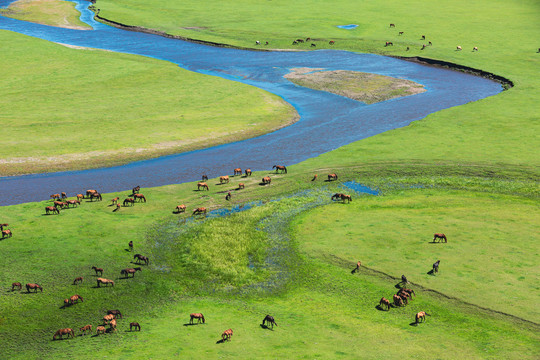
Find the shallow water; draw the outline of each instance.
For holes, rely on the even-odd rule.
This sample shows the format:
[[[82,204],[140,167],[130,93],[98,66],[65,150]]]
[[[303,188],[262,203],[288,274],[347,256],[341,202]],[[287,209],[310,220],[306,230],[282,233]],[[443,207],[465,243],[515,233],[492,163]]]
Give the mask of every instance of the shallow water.
[[[338,28],[343,29],[350,30],[354,29],[358,27],[358,25],[354,24],[350,24],[348,25],[337,25]]]
[[[148,187],[199,180],[202,174],[212,177],[228,174],[237,167],[259,170],[269,169],[275,164],[292,165],[358,140],[409,124],[439,110],[463,104],[497,94],[503,90],[499,83],[467,74],[418,64],[381,56],[332,50],[321,50],[305,52],[277,52],[251,51],[214,47],[147,34],[116,29],[94,21],[93,14],[87,8],[88,2],[80,0],[77,5],[82,14],[81,19],[93,27],[94,31],[86,31],[57,28],[0,17],[0,28],[56,42],[147,56],[170,61],[186,69],[252,85],[279,95],[296,108],[301,117],[297,123],[269,134],[255,138],[202,150],[167,156],[151,160],[135,162],[122,166],[91,170],[8,177],[0,177],[0,206],[48,199],[50,194],[64,191],[71,195],[93,188],[106,192],[125,190],[137,185]],[[427,92],[370,105],[332,94],[300,87],[282,77],[295,67],[323,68],[329,70],[349,70],[373,73],[411,80],[424,85]]]

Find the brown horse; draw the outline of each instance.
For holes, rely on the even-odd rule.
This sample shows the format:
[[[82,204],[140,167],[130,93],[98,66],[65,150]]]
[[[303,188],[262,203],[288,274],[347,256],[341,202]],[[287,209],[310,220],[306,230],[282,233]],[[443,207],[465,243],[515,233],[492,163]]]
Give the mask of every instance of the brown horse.
[[[62,199],[66,199],[67,198],[67,194],[65,192],[61,192],[61,197]]]
[[[113,315],[117,318],[119,318],[123,319],[123,317],[120,311],[118,310],[108,310],[107,313],[109,315]]]
[[[390,310],[391,304],[389,300],[383,297],[382,297],[379,303],[379,305],[381,309],[386,306],[387,310]]]
[[[341,199],[344,203],[346,199],[348,203],[353,200],[352,199],[351,195],[341,194]]]
[[[71,296],[69,300],[69,302],[72,306],[73,304],[78,302],[78,300],[81,300],[81,302],[84,302],[83,298],[82,297],[82,296],[76,294],[76,295]]]
[[[97,193],[97,190],[91,189],[89,190],[87,190],[86,193],[86,197],[89,198],[90,198],[92,194]]]
[[[139,193],[139,192],[141,188],[140,186],[137,186],[132,189],[132,194],[134,194]]]
[[[59,336],[61,340],[63,335],[68,335],[68,339],[71,336],[73,338],[75,337],[73,329],[69,328],[63,328],[65,329],[60,329],[56,331],[56,332],[53,336],[53,340],[57,340],[55,339]]]
[[[176,206],[175,211],[176,209],[176,213],[182,213],[186,211],[186,206],[184,204]]]
[[[329,40],[329,45],[334,45],[335,43],[334,39],[333,41],[332,39],[330,42]]]
[[[83,199],[84,197],[84,195],[82,194],[77,194],[76,196],[79,201]]]
[[[71,206],[76,207],[82,203],[78,200],[68,200],[66,201],[68,209],[69,207],[69,205],[73,205]]]
[[[409,294],[409,295],[411,298],[411,300],[413,295],[416,296],[416,295],[413,289],[412,289],[403,288],[399,290],[402,292],[406,292],[405,293]]]
[[[425,321],[426,314],[427,316],[431,316],[431,315],[423,311],[420,312],[418,312],[415,317],[415,323],[417,324],[422,321]]]
[[[267,326],[269,324],[271,324],[273,330],[273,325],[278,326],[274,319],[274,317],[270,315],[266,315],[262,322],[262,323],[263,326]],[[265,324],[266,322],[266,325]]]
[[[12,282],[12,287],[11,291],[15,291],[15,288],[18,288],[19,292],[22,288],[22,284],[19,282],[14,282],[13,284]]]
[[[106,328],[103,326],[98,326],[96,329],[96,335],[103,334],[105,334]]]
[[[146,203],[146,199],[144,195],[142,194],[134,194],[134,201],[135,201],[139,200],[140,201],[138,202],[143,201]]]
[[[311,181],[313,181],[317,180],[318,176],[319,175],[315,174]]]
[[[390,26],[391,28],[395,27],[395,24],[391,23],[390,22]]]
[[[252,174],[251,168],[250,170],[249,168],[245,170],[245,174],[246,178],[247,176],[251,176]]]
[[[142,330],[141,329],[141,328],[138,322],[131,322],[130,325],[130,331],[134,331],[131,329],[134,328],[138,331]]]
[[[2,235],[2,239],[6,237],[12,237],[13,234],[11,230],[10,229],[6,229],[1,231]]]
[[[200,190],[202,186],[202,188],[207,190],[208,191],[209,191],[209,187],[206,182],[200,182],[197,184],[198,190]]]
[[[263,177],[262,179],[262,183],[265,185],[271,184],[271,178],[267,176],[268,177]]]
[[[145,263],[147,266],[149,263],[149,258],[140,254],[135,254],[133,258],[136,259],[137,264],[138,263],[141,261]]]
[[[239,183],[238,187],[239,191],[240,189],[244,189],[245,188],[245,184],[243,183]]]
[[[350,272],[353,274],[358,271],[359,271],[361,266],[362,266],[361,261],[358,261],[357,264],[356,268],[355,268]]]
[[[225,200],[229,201],[230,200],[232,196],[231,192],[228,192],[225,198]]]
[[[128,244],[129,250],[132,251],[133,251],[133,241],[130,241]]]
[[[389,46],[393,46],[393,43],[388,41],[385,43],[385,47]]]
[[[287,172],[287,168],[284,166],[278,165],[274,165],[272,169],[276,168],[276,173],[278,173],[278,171],[282,171],[281,172],[286,174]]]
[[[119,197],[116,197],[111,200],[111,205],[117,204],[119,199]]]
[[[60,194],[53,194],[51,196],[50,194],[50,198],[53,200],[58,199],[60,199]]]
[[[403,302],[402,298],[398,295],[394,295],[393,298],[394,305],[398,306],[402,306],[404,305]]]
[[[78,277],[73,281],[73,285],[77,285],[78,283],[82,283],[83,281],[83,277]]]
[[[238,175],[242,175],[242,171],[241,168],[235,168],[234,171],[234,176]]]
[[[137,271],[141,271],[143,270],[139,267],[135,268],[128,268],[121,270],[121,275],[124,275],[126,278],[129,277],[129,273],[130,275],[131,273],[133,278],[135,274]]]
[[[343,194],[341,193],[335,193],[331,198],[331,200],[334,200],[341,199]]]
[[[92,268],[95,272],[97,276],[99,272],[99,275],[102,275],[103,271],[104,271],[103,268],[98,268],[94,266],[92,266]]]
[[[227,175],[225,176],[220,176],[220,184],[227,183],[229,183],[229,176]]]
[[[105,284],[107,287],[110,283],[114,288],[114,281],[112,280],[107,279],[103,278],[97,278],[97,286],[99,289],[100,285],[101,284]]]
[[[89,324],[85,326],[80,328],[79,330],[85,335],[88,330],[91,334],[92,332],[92,325]]]
[[[197,324],[201,323],[201,320],[203,324],[205,323],[205,319],[203,314],[201,313],[193,313],[191,314],[190,315],[190,324],[192,324],[194,323],[194,319],[197,319]]]
[[[30,292],[30,290],[34,290],[36,293],[39,288],[41,292],[43,292],[43,288],[38,284],[32,283],[27,283],[26,286],[27,292]]]
[[[133,198],[126,198],[123,202],[123,206],[125,207],[129,205],[134,206],[135,201],[134,200]]]
[[[100,193],[96,192],[94,194],[93,192],[90,196],[91,201],[94,201],[92,200],[96,199],[96,201],[102,201],[102,195]]]
[[[206,175],[202,175],[202,181],[208,181],[208,176]]]
[[[192,215],[197,215],[202,214],[206,215],[207,211],[208,210],[204,207],[200,207],[196,209],[195,209]]]
[[[233,330],[231,329],[226,329],[222,334],[222,341],[230,341],[231,338],[233,334]]]
[[[436,239],[439,239],[439,241],[443,241],[443,239],[445,243],[447,242],[447,238],[445,234],[441,233],[435,233],[434,236],[433,241],[434,243]]]
[[[338,178],[337,174],[333,173],[331,174],[329,174],[328,177],[328,181],[330,181],[337,180]]]
[[[58,214],[60,213],[59,209],[53,206],[46,206],[45,209],[47,215],[51,213],[51,211],[54,215],[54,213]]]
[[[60,201],[54,201],[54,206],[56,207],[60,207],[62,209],[67,206],[67,203]]]
[[[114,332],[116,332],[117,328],[117,323],[116,319],[113,318],[109,323],[109,325],[110,329]]]

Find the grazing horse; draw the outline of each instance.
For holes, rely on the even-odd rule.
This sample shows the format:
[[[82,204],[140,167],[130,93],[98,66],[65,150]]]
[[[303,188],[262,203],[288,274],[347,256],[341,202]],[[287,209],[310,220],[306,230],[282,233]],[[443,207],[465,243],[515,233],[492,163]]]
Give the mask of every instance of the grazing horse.
[[[76,285],[83,282],[83,277],[78,277],[73,281],[73,285]]]
[[[408,303],[408,298],[412,296],[409,293],[405,292],[404,292],[400,290],[396,295],[399,296],[404,302],[406,306]]]
[[[262,182],[264,185],[271,184],[271,178],[267,176],[268,177],[263,177],[262,180]]]
[[[351,195],[341,194],[341,199],[344,203],[346,199],[348,203],[353,200],[352,199]]]
[[[131,273],[133,278],[135,274],[137,271],[141,271],[143,270],[139,267],[135,268],[128,268],[121,270],[121,275],[124,275],[126,278],[129,277],[129,273],[130,275]]]
[[[89,189],[91,190],[87,190],[86,193],[86,197],[89,198],[90,198],[92,194],[97,193],[98,193],[98,191],[93,189]]]
[[[123,319],[123,317],[120,311],[118,310],[108,310],[107,313],[109,315],[114,315],[114,317]]]
[[[50,198],[53,200],[60,199],[60,194],[54,194],[50,195]]]
[[[96,199],[96,201],[102,201],[102,197],[100,193],[96,192],[94,194],[93,192],[90,196],[91,201],[94,201],[92,200]]]
[[[249,168],[245,170],[245,174],[246,178],[247,176],[251,176],[252,174],[251,168],[250,170]]]
[[[406,279],[405,275],[402,275],[401,278],[401,283],[407,284],[408,282],[407,277]]]
[[[123,202],[123,206],[125,207],[130,204],[132,205],[130,206],[134,206],[134,204],[135,202],[133,198],[126,198]]]
[[[422,321],[425,321],[426,314],[427,316],[431,316],[431,315],[423,311],[420,312],[418,312],[415,317],[415,323],[417,324]]]
[[[87,331],[90,331],[91,334],[92,332],[92,325],[89,324],[85,326],[80,328],[79,330],[80,330],[85,336]]]
[[[131,322],[130,325],[130,331],[134,331],[131,329],[134,328],[138,331],[142,330],[141,329],[141,328],[138,322]]]
[[[390,23],[390,26],[388,27],[393,28],[395,27],[395,24],[394,23]]]
[[[134,194],[134,201],[135,201],[139,200],[140,201],[138,202],[143,201],[146,203],[146,199],[144,195],[142,194]]]
[[[26,286],[27,292],[31,292],[29,291],[32,290],[37,293],[37,290],[40,289],[42,293],[43,292],[43,288],[38,284],[32,283],[27,283]]]
[[[12,235],[13,235],[11,230],[7,229],[1,231],[2,235],[2,239],[6,237],[12,237]]]
[[[422,35],[421,38],[421,40],[425,40],[426,39],[425,35]]]
[[[475,51],[478,51],[478,47],[475,46],[473,49],[473,53]]]
[[[193,313],[191,314],[190,315],[190,324],[192,324],[194,323],[194,319],[197,319],[197,324],[201,323],[201,320],[203,324],[205,323],[205,319],[203,314],[201,313]]]
[[[358,271],[359,271],[361,266],[362,266],[361,261],[358,261],[357,264],[356,268],[355,268],[350,272],[353,274]]]
[[[73,207],[78,207],[76,206],[80,205],[80,201],[78,200],[67,200],[67,205],[68,205],[67,207],[69,208],[69,205],[73,205]]]
[[[140,254],[135,254],[134,257],[134,259],[138,259],[136,261],[138,264],[141,260],[142,261],[147,265],[149,264],[149,258]]]
[[[222,341],[230,341],[231,338],[233,334],[233,330],[231,329],[226,329],[222,334]]]
[[[239,183],[238,185],[238,189],[244,189],[245,188],[245,184],[243,183]]]
[[[256,45],[260,45],[260,41],[257,40],[255,43]]]
[[[117,330],[117,323],[116,319],[112,319],[109,323],[109,328],[114,332],[118,331]]]
[[[296,39],[296,42],[301,43],[305,42],[304,41],[303,39]]]
[[[77,302],[79,301],[77,300],[81,300],[81,302],[84,302],[83,298],[82,297],[82,296],[76,294],[76,295],[71,296],[69,300],[69,302],[71,305]]]
[[[104,326],[98,326],[96,329],[96,335],[99,335],[101,332],[101,334],[105,334],[106,329],[105,328]]]
[[[423,43],[421,50],[424,50],[427,46],[424,44]]]
[[[329,174],[328,177],[328,181],[330,181],[337,180],[338,178],[337,174],[333,173],[331,174]]]
[[[133,241],[130,241],[128,244],[129,250],[132,251],[133,251]]]
[[[84,197],[84,195],[82,194],[77,194],[76,197],[78,201],[79,199],[79,201],[83,199]]]
[[[404,33],[405,32],[401,31],[397,34],[400,36],[404,34]]]
[[[436,273],[437,273],[439,268],[440,260],[437,260],[433,265],[433,272]]]
[[[238,175],[242,175],[242,171],[241,168],[235,168],[234,170],[234,174],[235,176]]]
[[[220,184],[227,183],[229,183],[229,176],[227,175],[225,176],[220,176]]]
[[[60,207],[62,209],[66,206],[64,205],[68,205],[67,204],[61,201],[54,201],[54,206],[56,207]]]
[[[230,200],[232,196],[231,192],[228,192],[225,198],[225,200],[229,201]]]
[[[176,206],[175,211],[176,209],[176,213],[181,213],[186,211],[186,206],[184,204]]]
[[[197,215],[202,214],[206,215],[207,211],[208,210],[204,207],[200,207],[196,209],[195,210],[192,215]]]
[[[276,173],[278,173],[278,171],[284,172],[286,175],[287,171],[287,170],[285,166],[278,165],[274,165],[272,169],[276,168]]]
[[[203,189],[207,189],[205,190],[209,191],[209,187],[206,182],[199,182],[197,185],[199,191],[202,186]]]
[[[94,266],[92,266],[92,268],[95,272],[97,276],[99,272],[99,275],[102,275],[103,271],[103,268],[98,268]]]
[[[137,186],[132,189],[132,194],[140,193],[139,192],[141,187],[139,186]]]
[[[11,291],[15,291],[15,288],[19,288],[17,289],[20,290],[22,289],[22,284],[19,282],[14,282],[13,284],[12,282],[12,287]]]
[[[103,278],[97,278],[97,286],[99,289],[100,285],[101,284],[105,284],[107,287],[110,283],[114,288],[114,281],[112,280],[107,279]]]
[[[393,301],[396,306],[401,306],[405,305],[403,303],[403,299],[398,295],[394,295],[393,297]]]
[[[341,199],[341,198],[343,194],[341,193],[335,193],[331,198],[331,200],[334,200]]]
[[[441,233],[435,233],[434,236],[433,241],[434,243],[436,239],[440,239],[438,240],[440,241],[444,240],[445,244],[447,242],[447,238],[445,234]]]
[[[312,47],[316,47],[316,44],[312,43],[311,44],[310,46]]]
[[[265,326],[265,321],[267,325],[270,324],[272,325],[272,330],[274,325],[278,326],[274,319],[274,317],[270,315],[266,315],[262,322],[262,325]]]
[[[295,39],[292,43],[292,45],[297,45],[298,43]],[[540,50],[540,49],[539,48],[539,50]]]
[[[67,194],[65,192],[61,192],[61,197],[62,199],[66,199],[67,198]]]
[[[393,43],[388,41],[385,43],[385,47],[389,46],[393,46]]]
[[[69,328],[63,328],[65,329],[61,329],[57,330],[53,336],[53,340],[56,340],[56,337],[60,337],[61,340],[62,338],[62,336],[65,335],[71,336],[73,338],[75,337],[73,329]]]
[[[462,47],[461,46],[457,46],[456,49],[456,51],[461,51],[462,49]]]
[[[330,42],[329,40],[329,45],[334,45],[335,43],[335,41],[331,40]]]
[[[116,197],[111,200],[112,205],[117,204],[119,199],[119,197]]]
[[[384,297],[382,297],[379,303],[381,310],[385,305],[388,311],[389,310],[391,306],[391,304],[389,300]]]
[[[49,206],[45,207],[45,210],[47,215],[51,213],[51,211],[54,215],[54,213],[58,214],[60,213],[59,209],[53,206]]]
[[[208,181],[208,176],[206,175],[202,175],[202,181]]]
[[[412,300],[412,295],[416,296],[416,295],[413,289],[402,288],[401,290],[400,288],[400,292],[403,292],[408,294],[411,298]]]

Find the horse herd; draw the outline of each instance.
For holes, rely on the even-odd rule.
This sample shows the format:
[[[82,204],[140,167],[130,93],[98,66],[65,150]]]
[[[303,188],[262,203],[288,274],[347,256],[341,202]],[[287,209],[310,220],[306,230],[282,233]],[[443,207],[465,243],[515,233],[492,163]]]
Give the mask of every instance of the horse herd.
[[[425,50],[428,46],[432,46],[433,45],[431,41],[430,40],[427,45],[424,43],[420,49],[421,50]],[[386,47],[391,46],[394,44],[390,41],[386,41],[384,46]],[[472,52],[477,52],[478,50],[478,46],[474,46],[472,50]],[[397,26],[393,23],[390,23],[389,29],[390,28],[394,28]],[[399,31],[397,36],[401,36],[404,35],[404,31]],[[425,35],[421,35],[420,40],[426,40],[426,36]],[[456,51],[461,51],[462,47],[458,45],[456,48]],[[406,51],[410,50],[410,46],[406,46]]]

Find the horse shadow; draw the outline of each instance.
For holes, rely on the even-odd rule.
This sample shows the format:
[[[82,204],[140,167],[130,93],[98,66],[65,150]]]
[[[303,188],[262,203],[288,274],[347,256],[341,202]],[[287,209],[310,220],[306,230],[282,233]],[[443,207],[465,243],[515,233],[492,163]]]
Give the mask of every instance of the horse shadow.
[[[429,275],[435,276],[435,273],[433,269],[429,271],[426,273]]]
[[[199,325],[195,323],[186,323],[182,325],[188,327],[186,326],[190,326]]]
[[[261,324],[260,323],[260,327],[263,329],[265,329],[273,331],[273,328],[268,327],[267,325]]]
[[[413,322],[408,325],[410,326],[416,326],[419,324],[417,322]]]
[[[217,341],[216,344],[221,344],[225,342],[225,340],[223,339],[221,339]]]
[[[130,252],[131,252],[131,250],[126,248],[123,250]]]
[[[402,289],[403,287],[403,282],[399,282],[393,286],[397,289]]]
[[[377,310],[386,312],[390,310],[389,309],[387,310],[383,309],[381,305],[379,304],[374,307],[377,309]]]

